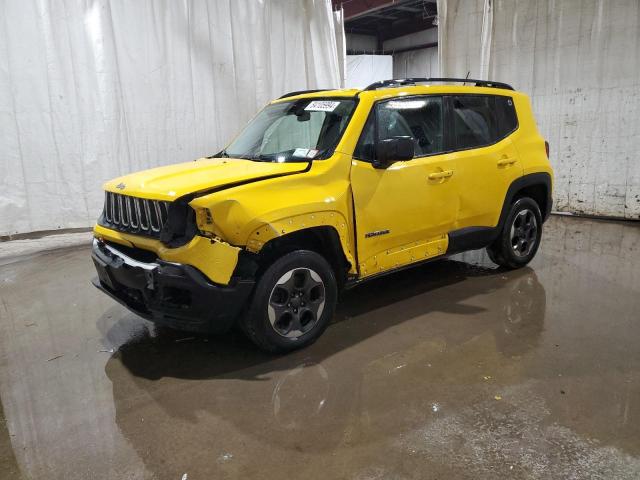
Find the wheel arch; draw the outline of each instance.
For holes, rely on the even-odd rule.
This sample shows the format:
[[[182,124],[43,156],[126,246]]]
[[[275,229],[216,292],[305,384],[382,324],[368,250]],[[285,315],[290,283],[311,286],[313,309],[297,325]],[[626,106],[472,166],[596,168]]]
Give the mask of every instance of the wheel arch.
[[[335,226],[325,225],[316,225],[287,231],[282,229],[280,235],[272,235],[260,248],[256,253],[258,257],[258,276],[278,258],[295,250],[310,250],[323,256],[331,266],[336,276],[339,286],[343,285],[346,280],[348,273],[354,266],[354,262],[349,250],[345,251],[344,240]],[[262,239],[266,238],[263,230]]]
[[[497,226],[497,231],[501,231],[511,206],[516,199],[523,197],[529,197],[536,201],[540,208],[543,222],[547,220],[552,208],[552,183],[550,174],[543,172],[525,175],[515,180],[509,187],[503,204],[499,222]]]

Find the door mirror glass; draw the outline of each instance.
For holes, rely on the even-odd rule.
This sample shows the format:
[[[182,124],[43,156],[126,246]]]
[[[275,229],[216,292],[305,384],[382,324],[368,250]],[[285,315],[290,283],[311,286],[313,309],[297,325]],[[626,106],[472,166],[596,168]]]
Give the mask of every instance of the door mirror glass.
[[[403,161],[413,159],[414,155],[415,143],[413,138],[409,136],[398,136],[395,137],[384,139],[377,143],[376,154],[376,159],[373,165],[377,168],[385,168],[395,161]]]

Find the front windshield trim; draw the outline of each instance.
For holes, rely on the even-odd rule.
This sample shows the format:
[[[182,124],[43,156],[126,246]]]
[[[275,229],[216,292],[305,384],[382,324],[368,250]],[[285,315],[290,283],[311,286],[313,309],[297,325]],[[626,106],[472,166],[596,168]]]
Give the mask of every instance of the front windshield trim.
[[[313,101],[332,101],[349,102],[353,104],[349,113],[344,117],[345,121],[344,125],[342,129],[331,146],[321,150],[312,158],[299,157],[291,157],[282,163],[303,163],[307,162],[311,163],[315,160],[324,160],[330,158],[335,152],[351,122],[359,103],[360,99],[356,96],[337,96],[333,95],[325,96],[316,96],[314,95],[291,99],[289,98],[275,100],[264,106],[253,118],[224,149],[209,158],[236,158],[254,161],[280,163],[274,158],[269,157],[277,154],[268,154],[250,155],[246,151],[245,154],[237,154],[228,150],[243,134],[247,129],[265,110],[271,106],[276,106],[289,103],[292,105],[306,100]]]
[[[355,95],[347,95],[343,96],[339,95],[318,95],[316,94],[322,91],[322,89],[315,94],[301,94],[300,96],[280,98],[271,101],[266,105],[272,105],[294,101],[303,100],[317,100],[321,101],[326,100],[359,100],[359,97]]]

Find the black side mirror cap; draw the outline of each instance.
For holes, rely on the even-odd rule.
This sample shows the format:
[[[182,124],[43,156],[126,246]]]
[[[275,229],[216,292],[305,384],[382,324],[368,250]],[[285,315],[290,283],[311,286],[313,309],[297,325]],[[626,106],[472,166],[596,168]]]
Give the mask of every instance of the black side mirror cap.
[[[414,138],[408,136],[400,136],[381,140],[383,141],[378,142],[376,150],[376,159],[373,165],[376,168],[385,168],[392,164],[393,162],[398,161],[410,160],[414,158],[415,148]]]

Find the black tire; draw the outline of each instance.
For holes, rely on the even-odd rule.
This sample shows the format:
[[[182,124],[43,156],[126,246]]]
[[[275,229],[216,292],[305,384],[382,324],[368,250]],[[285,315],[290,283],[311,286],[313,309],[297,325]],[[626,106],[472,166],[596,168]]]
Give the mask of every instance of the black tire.
[[[520,268],[528,264],[535,255],[539,247],[542,233],[542,218],[539,206],[534,200],[528,197],[520,197],[512,204],[501,231],[498,237],[487,249],[488,256],[495,263],[505,268],[512,269]]]
[[[322,334],[329,324],[333,316],[337,299],[337,282],[332,268],[322,256],[312,251],[304,250],[296,250],[277,259],[267,268],[258,281],[250,306],[240,321],[243,330],[250,340],[263,350],[275,353],[282,353],[302,348],[311,344]]]

